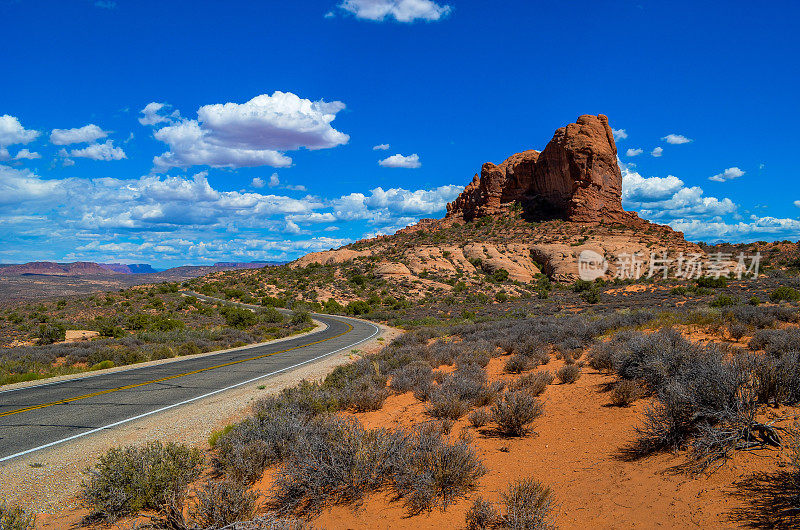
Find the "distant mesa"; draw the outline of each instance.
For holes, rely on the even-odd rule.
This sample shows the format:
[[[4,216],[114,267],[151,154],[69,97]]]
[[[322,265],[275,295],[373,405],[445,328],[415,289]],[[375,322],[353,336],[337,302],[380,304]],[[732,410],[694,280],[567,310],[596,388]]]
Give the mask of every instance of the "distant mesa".
[[[462,193],[451,203],[447,205],[447,219],[468,221],[485,216],[507,213],[512,205],[519,204],[526,218],[533,220],[561,219],[578,223],[640,225],[647,224],[634,213],[623,210],[621,202],[622,178],[617,159],[617,151],[612,130],[605,115],[582,115],[573,123],[558,129],[543,151],[530,150],[515,154],[499,165],[487,162]]]
[[[67,263],[45,262],[32,262],[21,264],[10,264],[0,265],[0,275],[7,276],[29,276],[33,275],[78,277],[83,276],[115,276],[137,274],[158,274],[166,276],[188,274],[194,276],[222,270],[262,268],[262,267],[280,265],[285,262],[259,262],[219,262],[212,265],[204,265],[196,266],[188,265],[160,271],[156,270],[150,264],[134,264],[79,262]]]

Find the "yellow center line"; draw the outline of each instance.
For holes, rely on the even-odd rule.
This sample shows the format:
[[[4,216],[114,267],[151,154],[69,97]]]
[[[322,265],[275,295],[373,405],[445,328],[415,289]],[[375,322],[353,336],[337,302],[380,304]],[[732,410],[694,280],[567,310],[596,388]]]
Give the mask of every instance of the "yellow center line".
[[[211,370],[230,366],[246,362],[260,359],[328,341],[346,334],[353,330],[353,326],[348,323],[344,323],[349,327],[346,331],[327,338],[283,350],[217,365],[149,381],[132,384],[65,399],[0,413],[0,418],[20,413],[72,402],[118,391],[131,389],[170,380]]]

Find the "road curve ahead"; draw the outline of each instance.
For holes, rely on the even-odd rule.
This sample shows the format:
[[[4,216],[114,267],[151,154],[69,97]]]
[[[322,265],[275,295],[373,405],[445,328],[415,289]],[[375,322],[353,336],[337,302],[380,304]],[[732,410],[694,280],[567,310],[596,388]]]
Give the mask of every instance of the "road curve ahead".
[[[135,366],[113,373],[99,374],[11,390],[0,390],[0,463],[51,446],[197,400],[222,391],[282,372],[356,346],[379,333],[379,327],[368,322],[337,316],[315,314],[314,318],[328,326],[324,329],[310,334],[265,345],[249,347],[149,366]]]

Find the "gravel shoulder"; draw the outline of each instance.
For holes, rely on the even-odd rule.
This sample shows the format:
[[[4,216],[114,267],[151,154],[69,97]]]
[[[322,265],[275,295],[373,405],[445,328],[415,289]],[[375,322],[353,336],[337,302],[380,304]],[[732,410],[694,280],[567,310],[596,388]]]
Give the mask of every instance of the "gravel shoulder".
[[[303,379],[310,380],[321,380],[336,367],[354,361],[360,353],[374,353],[402,332],[394,328],[378,324],[381,329],[380,334],[350,351],[341,352],[277,375],[205,398],[198,401],[157,414],[30,454],[0,465],[0,497],[33,513],[46,514],[37,526],[48,527],[63,527],[73,523],[47,516],[76,510],[80,505],[78,497],[83,470],[111,447],[158,440],[180,442],[208,449],[208,437],[212,432],[244,417],[255,400],[294,385]]]

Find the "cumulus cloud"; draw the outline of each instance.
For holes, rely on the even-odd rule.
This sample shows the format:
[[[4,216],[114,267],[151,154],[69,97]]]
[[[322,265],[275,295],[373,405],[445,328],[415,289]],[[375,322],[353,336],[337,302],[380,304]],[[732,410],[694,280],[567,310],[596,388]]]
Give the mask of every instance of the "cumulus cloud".
[[[376,145],[371,149],[376,150],[387,150],[390,148],[390,144],[378,144],[380,145]]]
[[[263,188],[266,184],[266,183],[263,178],[256,177],[252,179],[251,184],[253,187],[258,188]]]
[[[794,206],[795,206],[799,208],[800,208],[800,200],[797,200],[793,202]]]
[[[640,148],[632,149],[634,148],[628,148],[626,152],[626,156],[630,157],[634,157],[639,155],[643,153],[643,150]]]
[[[286,184],[285,189],[295,191],[307,191],[307,188],[303,185],[287,185]]]
[[[663,153],[663,148],[659,147],[655,147],[651,152],[651,155],[654,157],[661,157]]]
[[[170,114],[169,110],[171,106],[165,103],[151,102],[144,107],[140,112],[143,116],[138,119],[139,123],[146,126],[155,125],[159,123],[172,122],[180,118],[180,114],[178,110],[174,110]]]
[[[278,175],[277,173],[273,173],[270,177],[268,183],[269,187],[276,187],[280,184],[280,180]]]
[[[421,167],[421,163],[418,154],[415,153],[407,156],[400,154],[396,154],[380,161],[378,164],[384,167],[395,168],[417,168]]]
[[[26,159],[30,160],[37,159],[41,158],[41,155],[37,152],[30,152],[27,148],[23,148],[18,152],[14,158],[16,160],[21,160]]]
[[[452,7],[448,5],[440,5],[431,0],[344,0],[339,4],[339,8],[354,15],[358,18],[375,21],[383,21],[389,19],[394,19],[399,22],[410,23],[420,20],[429,22],[441,20],[452,12]]]
[[[661,139],[667,142],[667,143],[676,145],[688,143],[692,141],[692,140],[683,135],[675,134],[669,134]]]
[[[728,198],[719,199],[715,197],[706,197],[703,190],[699,187],[686,187],[682,180],[674,176],[645,178],[638,173],[625,168],[623,172],[623,204],[625,208],[639,212],[643,217],[657,221],[674,220],[689,216],[697,218],[705,218],[736,213],[737,206]]]
[[[33,141],[40,135],[40,131],[25,129],[16,117],[7,114],[0,117],[0,147],[5,147],[16,144],[27,144]]]
[[[50,136],[50,142],[55,145],[66,145],[78,143],[90,143],[103,138],[107,137],[108,133],[95,124],[89,124],[80,128],[64,129],[52,129]]]
[[[281,152],[303,148],[312,150],[330,148],[347,143],[350,137],[330,126],[337,113],[345,108],[344,103],[338,101],[330,102],[302,99],[294,94],[277,91],[270,95],[260,95],[243,104],[229,103],[202,106],[198,111],[198,120],[186,120],[161,128],[154,133],[155,138],[169,145],[170,151],[154,158],[155,169],[163,171],[171,167],[188,167],[196,165],[207,165],[213,167],[250,167],[267,165],[275,167],[285,167],[291,165],[292,160]]]
[[[99,161],[108,161],[125,159],[127,157],[123,149],[113,145],[113,140],[108,140],[102,144],[93,144],[81,149],[74,149],[70,151],[63,149],[58,153],[63,157],[86,158]]]
[[[380,187],[371,190],[369,195],[355,192],[332,201],[333,213],[338,220],[369,220],[374,223],[385,223],[399,220],[410,221],[402,226],[415,222],[420,216],[426,216],[444,209],[447,203],[453,200],[463,190],[463,186],[449,185],[427,190],[418,190],[412,191],[401,188],[393,188],[386,190]]]
[[[619,141],[620,140],[625,139],[629,136],[628,135],[625,129],[612,129],[612,131],[615,141]]]
[[[17,207],[28,201],[36,201],[45,200],[49,202],[63,198],[62,186],[64,181],[52,180],[44,180],[29,170],[19,170],[0,164],[0,206],[9,205]]]
[[[743,176],[746,172],[737,167],[731,167],[726,169],[722,172],[713,176],[709,177],[709,180],[717,182],[725,182]]]

